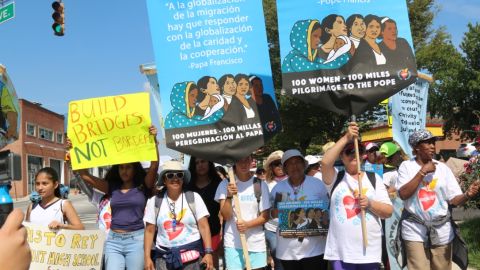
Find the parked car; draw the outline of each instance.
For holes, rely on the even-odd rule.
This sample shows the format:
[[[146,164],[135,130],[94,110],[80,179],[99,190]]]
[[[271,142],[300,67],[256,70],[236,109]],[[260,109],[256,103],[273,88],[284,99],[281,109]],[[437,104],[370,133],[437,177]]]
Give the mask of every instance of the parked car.
[[[468,158],[471,156],[472,152],[476,149],[474,145],[472,144],[475,142],[470,142],[472,143],[462,143],[456,151],[456,154],[458,158]]]

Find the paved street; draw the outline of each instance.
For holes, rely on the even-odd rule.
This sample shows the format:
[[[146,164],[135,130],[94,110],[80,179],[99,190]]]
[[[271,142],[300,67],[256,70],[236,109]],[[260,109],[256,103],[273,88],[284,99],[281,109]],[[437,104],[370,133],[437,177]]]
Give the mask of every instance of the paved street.
[[[96,207],[89,202],[87,196],[83,194],[76,195],[70,192],[69,198],[78,213],[80,218],[84,225],[86,229],[97,229],[96,222]],[[14,208],[21,208],[25,213],[30,202],[27,197],[17,200],[19,201],[14,201]]]

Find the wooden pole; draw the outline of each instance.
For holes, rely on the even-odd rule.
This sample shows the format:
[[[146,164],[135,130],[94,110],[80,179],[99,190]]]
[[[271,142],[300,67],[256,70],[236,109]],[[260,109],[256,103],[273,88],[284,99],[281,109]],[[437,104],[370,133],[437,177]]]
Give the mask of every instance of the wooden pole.
[[[357,167],[359,194],[362,195],[363,190],[362,185],[362,181],[361,176],[362,178],[361,169],[361,160],[359,154],[359,150],[358,139],[356,136],[354,139],[355,154],[357,162]],[[368,245],[368,241],[367,234],[366,225],[365,210],[361,208],[361,225],[362,229],[363,245],[364,249],[366,249]],[[356,123],[356,116],[352,114],[352,121]]]
[[[240,238],[242,246],[245,263],[246,268],[247,270],[251,270],[251,266],[249,258],[247,242],[246,237],[244,233],[240,233]],[[237,194],[234,194],[233,196],[234,210],[238,221],[242,221],[243,220],[241,215],[240,202]],[[235,185],[236,184],[234,172],[232,167],[229,167],[228,173],[229,175],[229,181],[230,183]]]

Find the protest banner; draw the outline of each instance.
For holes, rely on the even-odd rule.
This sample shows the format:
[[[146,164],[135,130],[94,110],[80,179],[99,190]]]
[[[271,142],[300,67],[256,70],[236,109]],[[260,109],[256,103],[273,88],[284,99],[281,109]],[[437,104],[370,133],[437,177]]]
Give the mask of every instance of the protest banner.
[[[262,5],[261,1],[171,1],[163,2],[148,0],[147,5],[155,55],[167,146],[174,150],[222,164],[232,164],[260,147],[276,133],[282,130],[274,93]]]
[[[340,114],[352,116],[352,121],[356,121],[356,116],[414,82],[417,76],[417,72],[410,31],[406,2],[393,0],[375,1],[345,1],[315,0],[295,1],[279,0],[277,2],[283,87],[286,94],[303,101]],[[361,220],[364,249],[367,245],[365,211],[361,209]],[[358,149],[358,140],[354,139],[356,162],[360,173],[360,159]],[[358,181],[360,190],[363,184]]]
[[[397,230],[400,220],[403,209],[403,201],[398,197],[392,199],[393,212],[391,217],[385,219],[385,232],[386,244],[389,262],[390,268],[392,270],[398,270],[402,269],[399,264],[395,255],[395,239],[397,234]],[[400,255],[400,262],[403,260]]]
[[[402,90],[390,98],[391,105],[390,103],[393,119],[392,128],[393,136],[393,140],[397,142],[406,154],[411,158],[413,158],[413,154],[411,146],[408,143],[409,136],[416,130],[425,129],[429,82],[424,79],[418,78],[415,83]]]
[[[15,89],[11,80],[6,70],[6,67],[0,64],[0,132],[0,149],[18,139],[19,135],[20,121],[20,113],[21,113],[17,95]]]
[[[315,200],[313,201],[290,201],[278,202],[279,232],[280,236],[288,238],[289,237],[301,237],[310,236],[327,235],[329,224],[329,209],[328,211],[329,204],[328,200]]]
[[[374,1],[343,1],[315,0],[295,1],[279,0],[277,4],[278,8],[280,47],[281,53],[283,87],[288,95],[337,113],[345,115],[359,114],[414,82],[417,76],[417,72],[412,43],[406,2],[394,0]]]
[[[73,101],[69,103],[68,124],[67,132],[73,146],[70,152],[72,166],[75,170],[79,169],[147,160],[156,160],[156,145],[153,136],[149,134],[149,128],[151,124],[150,113],[150,102],[148,93],[137,93]]]
[[[98,230],[66,230],[52,231],[46,226],[37,225],[26,222],[24,224],[28,234],[27,238],[32,254],[32,260],[30,270],[68,270],[101,270],[103,250],[105,239],[105,232]]]

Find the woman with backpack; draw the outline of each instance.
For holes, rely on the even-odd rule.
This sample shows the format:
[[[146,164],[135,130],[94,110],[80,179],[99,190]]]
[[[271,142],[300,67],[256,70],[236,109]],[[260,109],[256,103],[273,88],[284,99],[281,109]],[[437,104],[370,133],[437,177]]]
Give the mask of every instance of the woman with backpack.
[[[48,226],[52,230],[66,229],[77,230],[83,230],[84,227],[79,218],[78,215],[70,201],[62,199],[60,192],[60,187],[58,175],[54,169],[46,166],[38,171],[35,177],[35,189],[40,197],[40,201],[29,205],[26,216],[26,221],[36,224]]]
[[[112,270],[125,269],[132,270],[136,269],[140,270],[144,269],[143,247],[144,229],[143,217],[147,200],[154,192],[159,162],[158,161],[158,149],[157,152],[157,161],[152,161],[146,173],[140,162],[129,163],[113,165],[108,171],[104,180],[90,174],[88,169],[84,169],[76,171],[81,179],[100,191],[110,196],[111,218],[110,231],[107,237],[104,250],[105,258],[105,270]],[[157,129],[153,125],[149,127],[149,132],[156,142]]]
[[[358,171],[358,167],[353,140],[359,137],[359,129],[357,123],[351,122],[344,136],[337,141],[335,145],[326,152],[322,160],[322,166],[323,180],[330,193],[330,224],[327,239],[324,258],[331,261],[334,270],[353,269],[361,270],[366,269],[372,270],[379,269],[381,260],[382,248],[381,240],[382,232],[380,220],[391,216],[393,208],[384,184],[378,175]],[[361,209],[365,211],[366,231],[368,242],[367,248],[362,245]],[[346,170],[338,172],[333,165],[339,156],[342,161]],[[359,142],[359,156],[364,151]],[[359,178],[362,183],[362,192],[359,191]]]
[[[252,157],[248,156],[236,162],[234,166],[235,176],[235,184],[231,183],[227,180],[223,180],[218,187],[215,198],[220,204],[220,212],[225,223],[224,240],[224,250],[227,269],[232,270],[243,270],[246,264],[244,260],[240,234],[244,233],[246,238],[251,269],[262,269],[267,265],[266,244],[265,236],[263,226],[269,217],[270,202],[269,197],[268,187],[265,182],[255,178],[250,171],[250,166],[252,161]],[[242,220],[237,218],[237,214],[233,209],[235,208],[233,197],[237,193]]]
[[[190,179],[190,172],[184,169],[180,161],[167,161],[164,165],[159,177],[166,187],[160,193],[149,199],[146,206],[144,219],[146,226],[144,241],[145,270],[174,270],[179,269],[188,270],[213,269],[213,265],[211,241],[211,236],[208,221],[209,213],[205,204],[199,194],[191,191],[183,191]],[[155,242],[155,255],[152,261],[150,249]]]

